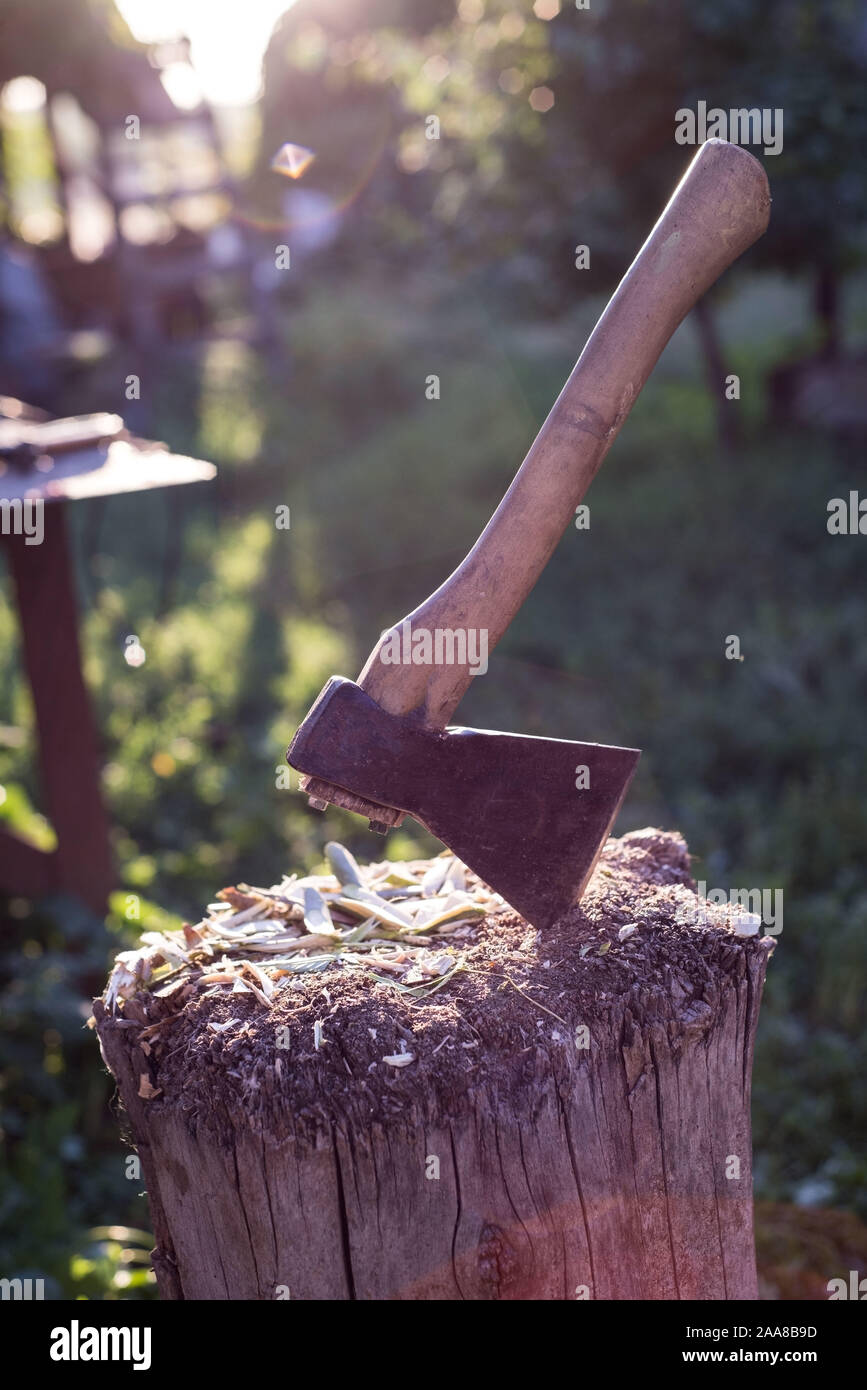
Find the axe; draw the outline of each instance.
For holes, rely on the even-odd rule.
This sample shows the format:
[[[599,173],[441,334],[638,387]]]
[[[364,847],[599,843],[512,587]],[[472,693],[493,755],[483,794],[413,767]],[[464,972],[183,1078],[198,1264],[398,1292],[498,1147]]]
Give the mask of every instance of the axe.
[[[409,814],[441,841],[536,928],[546,928],[580,899],[618,812],[640,756],[639,750],[448,726],[448,722],[474,675],[469,639],[493,649],[535,584],[671,335],[703,293],[766,229],[771,203],[763,167],[741,147],[714,138],[701,147],[610,301],[504,498],[464,561],[429,598],[380,638],[356,682],[332,676],[296,733],[287,755],[315,809],[324,810],[329,802],[369,817],[371,829],[384,833]]]

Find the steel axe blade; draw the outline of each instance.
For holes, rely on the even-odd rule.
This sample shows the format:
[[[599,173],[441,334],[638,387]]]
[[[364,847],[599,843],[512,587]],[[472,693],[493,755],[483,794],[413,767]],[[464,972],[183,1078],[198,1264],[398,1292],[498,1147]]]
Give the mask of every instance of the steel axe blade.
[[[354,682],[335,676],[329,680],[293,739],[288,756],[292,766],[309,775],[340,785],[373,802],[391,804],[414,817],[537,928],[545,928],[581,896],[624,797],[640,755],[639,750],[457,727],[438,730],[384,711]]]

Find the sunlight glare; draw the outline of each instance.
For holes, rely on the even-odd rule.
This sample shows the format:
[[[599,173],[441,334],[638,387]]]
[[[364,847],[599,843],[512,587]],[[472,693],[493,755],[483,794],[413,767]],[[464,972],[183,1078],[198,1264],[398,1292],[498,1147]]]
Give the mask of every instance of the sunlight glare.
[[[15,114],[29,113],[41,110],[46,104],[46,89],[42,82],[32,76],[19,76],[8,81],[2,89],[2,106],[5,111]]]
[[[235,0],[116,0],[117,6],[136,38],[148,43],[171,40],[185,34],[191,41],[190,59],[205,98],[216,105],[246,105],[256,100],[261,88],[261,62],[276,21],[290,8],[294,0],[246,0],[242,6]],[[175,92],[169,89],[170,96],[175,100]]]
[[[294,180],[300,178],[315,158],[315,153],[308,148],[286,142],[280,149],[271,161],[270,167],[272,171],[283,174]]]

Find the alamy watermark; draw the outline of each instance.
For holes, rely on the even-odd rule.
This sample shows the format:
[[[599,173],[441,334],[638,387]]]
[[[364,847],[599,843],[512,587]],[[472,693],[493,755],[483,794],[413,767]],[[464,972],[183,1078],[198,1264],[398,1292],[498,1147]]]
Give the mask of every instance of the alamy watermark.
[[[385,630],[381,635],[379,658],[384,665],[447,665],[468,666],[473,676],[486,674],[488,667],[488,629],[463,629],[413,629],[409,619],[404,619],[397,628]]]
[[[0,500],[0,535],[24,535],[26,545],[41,545],[44,538],[44,499],[5,498]]]
[[[758,934],[760,927],[764,926],[764,936],[778,936],[783,928],[783,889],[750,889],[740,888],[707,890],[706,881],[697,881],[697,897],[681,904],[674,919],[679,923],[691,926],[713,925],[717,918],[707,912],[708,907],[730,907],[736,933],[745,936]]]
[[[829,1301],[851,1300],[856,1301],[867,1301],[867,1278],[861,1277],[858,1271],[851,1269],[848,1273],[848,1281],[843,1278],[831,1278],[826,1285]]]
[[[826,525],[828,533],[832,535],[867,535],[867,498],[861,498],[857,490],[850,490],[848,499],[840,497],[830,499],[827,505],[828,517]]]
[[[748,145],[761,146],[766,157],[782,153],[784,116],[783,108],[734,108],[728,110],[713,107],[709,109],[706,101],[699,100],[696,111],[686,108],[678,109],[675,114],[675,142],[681,145],[700,145],[713,138],[719,138],[743,146]]]
[[[45,1278],[26,1278],[16,1277],[11,1279],[7,1278],[0,1279],[0,1300],[22,1301],[45,1300]]]
[[[49,1356],[54,1361],[130,1361],[134,1371],[147,1370],[151,1365],[151,1351],[152,1329],[148,1327],[81,1326],[77,1319],[73,1319],[68,1327],[60,1325],[52,1329]]]

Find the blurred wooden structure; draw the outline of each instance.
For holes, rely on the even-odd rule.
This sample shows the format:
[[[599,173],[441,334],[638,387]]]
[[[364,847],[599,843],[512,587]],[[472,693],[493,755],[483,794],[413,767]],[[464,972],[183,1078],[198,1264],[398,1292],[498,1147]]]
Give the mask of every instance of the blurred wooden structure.
[[[207,277],[215,272],[238,272],[244,295],[251,293],[254,247],[246,228],[230,220],[236,188],[223,156],[213,112],[204,101],[192,109],[179,108],[168,95],[160,74],[172,68],[192,73],[186,40],[153,51],[135,42],[120,21],[86,0],[41,0],[37,6],[13,5],[4,20],[4,43],[0,58],[0,90],[16,78],[34,79],[44,87],[44,104],[15,118],[25,123],[28,148],[24,173],[29,197],[41,179],[39,209],[17,207],[14,179],[0,187],[0,224],[5,224],[6,248],[26,248],[32,273],[41,277],[59,325],[44,355],[62,358],[69,332],[95,330],[148,352],[175,338],[199,337],[209,324]],[[35,396],[26,377],[15,375],[16,354],[8,350],[16,335],[5,298],[0,274],[0,349],[7,338],[5,389]],[[16,163],[5,129],[0,164]],[[44,404],[51,405],[50,372],[49,389],[41,392]]]
[[[33,699],[45,810],[58,839],[54,852],[43,852],[7,831],[0,831],[0,892],[37,899],[55,891],[74,894],[101,914],[114,883],[107,822],[100,793],[100,750],[83,676],[78,636],[73,567],[66,525],[66,503],[73,500],[210,480],[217,472],[212,464],[170,454],[165,446],[131,438],[118,416],[106,415],[57,422],[18,401],[0,397],[0,531],[14,584],[22,639],[24,664]],[[25,504],[37,504],[44,532],[38,542],[23,526]]]

